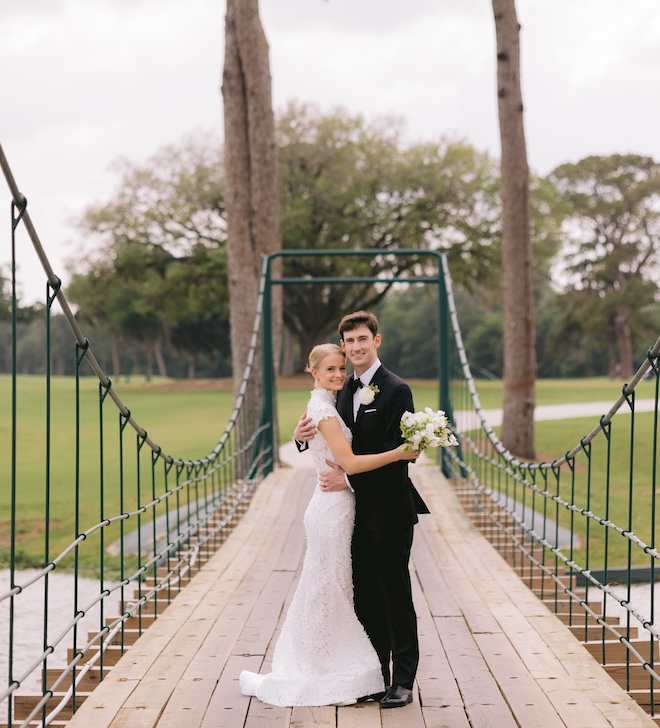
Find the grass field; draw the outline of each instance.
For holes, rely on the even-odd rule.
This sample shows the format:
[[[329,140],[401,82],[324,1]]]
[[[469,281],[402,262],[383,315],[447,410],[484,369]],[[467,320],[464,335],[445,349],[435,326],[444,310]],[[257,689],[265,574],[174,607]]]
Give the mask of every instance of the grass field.
[[[598,520],[586,518],[581,511],[590,512],[632,532],[647,545],[656,546],[655,502],[659,488],[657,466],[654,462],[654,413],[640,413],[635,415],[634,432],[631,432],[631,416],[624,414],[615,416],[608,439],[601,431],[592,441],[589,458],[583,451],[577,455],[573,470],[564,465],[559,471],[546,470],[546,479],[537,474],[535,483],[579,509],[573,511],[537,496],[533,507],[542,513],[547,507],[547,517],[567,528],[573,528],[578,537],[575,543],[574,559],[580,564],[586,564],[586,535],[589,528],[589,569],[603,569],[606,558],[610,567],[627,565],[629,541],[619,533],[604,527]],[[565,420],[538,422],[535,429],[537,461],[549,463],[570,451],[598,424],[598,418],[573,418]],[[651,557],[634,547],[630,552],[631,564],[650,567]],[[527,505],[531,502],[527,494]]]
[[[75,381],[70,378],[52,378],[50,440],[50,532],[45,543],[46,461],[45,385],[43,377],[18,377],[16,455],[17,563],[35,566],[44,562],[46,547],[51,558],[65,548],[75,535],[103,518],[143,504],[162,485],[151,482],[149,453],[137,453],[137,439],[132,433],[124,447],[139,465],[142,480],[139,493],[126,491],[123,504],[117,484],[121,475],[116,456],[119,439],[119,417],[113,402],[107,400],[103,407],[104,446],[106,450],[102,472],[103,500],[99,501],[100,474],[98,382],[91,378],[81,378],[78,415],[75,406]],[[149,437],[175,458],[197,459],[208,454],[220,438],[235,404],[228,381],[179,382],[156,380],[150,383],[134,379],[115,383],[116,390],[137,421],[148,431]],[[635,531],[646,540],[651,537],[649,519],[653,481],[651,450],[652,415],[637,415],[635,482],[632,517],[628,509],[630,437],[615,430],[610,445],[612,467],[609,488],[615,496],[605,503],[605,474],[601,468],[607,454],[592,455],[591,509],[608,508],[609,518],[626,526],[630,517]],[[11,471],[11,378],[0,376],[0,560],[6,563],[10,539]],[[622,385],[603,379],[537,381],[537,404],[616,400]],[[538,423],[536,429],[537,450],[545,461],[560,457],[597,424],[597,418]],[[311,377],[283,378],[278,385],[279,440],[288,440],[307,401],[311,387]],[[438,388],[434,382],[411,381],[416,407],[438,407]],[[479,381],[478,390],[483,409],[493,409],[501,407],[501,382]],[[95,571],[104,545],[97,541],[80,550],[81,568]],[[576,466],[575,501],[586,503],[585,464]],[[619,536],[617,542],[609,548],[619,562],[626,557],[626,541]],[[566,525],[570,514],[562,509],[558,519]],[[75,440],[76,416],[80,421],[79,440]],[[639,397],[652,396],[650,384],[647,392],[639,391]]]

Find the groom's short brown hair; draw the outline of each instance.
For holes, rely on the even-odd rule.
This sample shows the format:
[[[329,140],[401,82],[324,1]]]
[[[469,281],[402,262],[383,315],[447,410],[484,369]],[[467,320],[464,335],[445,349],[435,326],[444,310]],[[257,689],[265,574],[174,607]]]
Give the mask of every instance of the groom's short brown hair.
[[[375,337],[378,333],[378,321],[376,316],[370,312],[361,310],[346,315],[342,318],[338,326],[338,330],[340,338],[343,342],[345,332],[351,331],[363,325],[367,326]]]

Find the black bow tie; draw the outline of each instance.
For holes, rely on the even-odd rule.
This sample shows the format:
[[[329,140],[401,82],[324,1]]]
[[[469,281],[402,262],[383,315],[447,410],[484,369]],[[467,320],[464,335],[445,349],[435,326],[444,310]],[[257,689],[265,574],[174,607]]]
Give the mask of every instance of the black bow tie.
[[[349,380],[348,387],[351,394],[354,394],[358,388],[362,388],[364,383],[358,378],[353,377]]]

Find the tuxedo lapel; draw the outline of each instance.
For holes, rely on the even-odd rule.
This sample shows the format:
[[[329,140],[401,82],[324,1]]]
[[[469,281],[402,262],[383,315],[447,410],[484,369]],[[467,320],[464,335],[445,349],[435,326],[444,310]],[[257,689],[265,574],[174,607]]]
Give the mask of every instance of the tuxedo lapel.
[[[352,409],[352,396],[347,384],[346,382],[343,388],[338,394],[337,399],[337,409],[342,419],[349,428],[349,429],[353,430],[354,425]]]

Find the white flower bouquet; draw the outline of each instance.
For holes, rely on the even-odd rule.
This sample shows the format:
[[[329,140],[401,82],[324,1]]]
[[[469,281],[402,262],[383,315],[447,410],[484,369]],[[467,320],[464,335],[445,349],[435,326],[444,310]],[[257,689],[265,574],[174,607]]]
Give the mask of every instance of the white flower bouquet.
[[[449,428],[445,412],[441,410],[435,411],[427,407],[423,410],[415,413],[405,411],[402,417],[400,427],[407,448],[420,452],[429,447],[434,448],[453,446],[458,446],[458,441]]]

